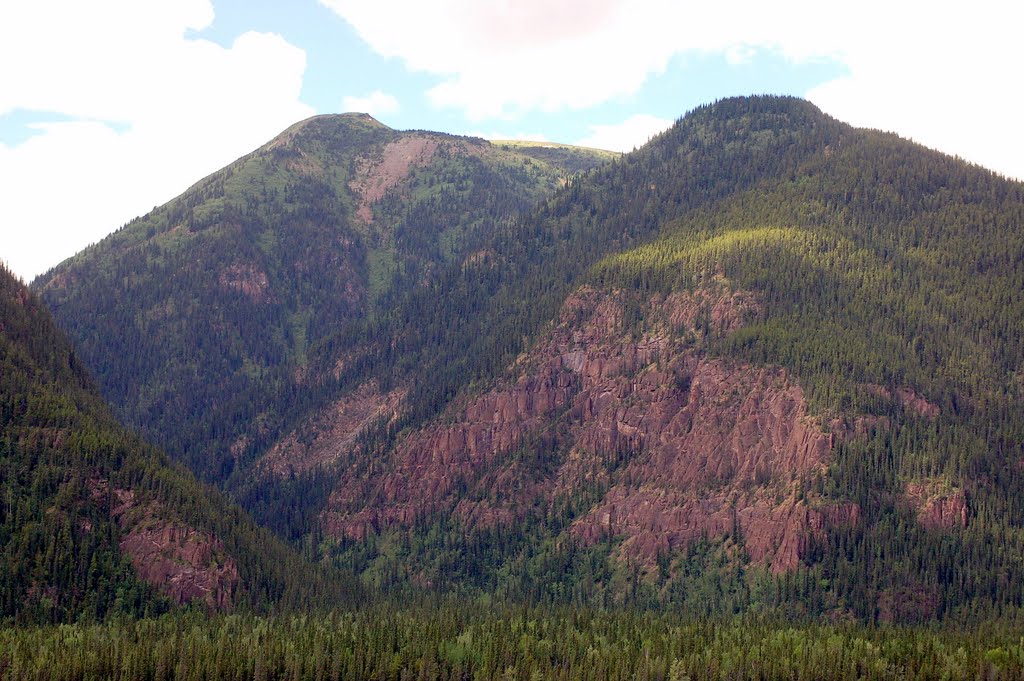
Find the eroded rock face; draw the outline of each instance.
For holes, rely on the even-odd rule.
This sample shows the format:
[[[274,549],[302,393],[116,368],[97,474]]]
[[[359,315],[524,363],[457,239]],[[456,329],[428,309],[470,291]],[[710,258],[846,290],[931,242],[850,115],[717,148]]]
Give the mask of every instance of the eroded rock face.
[[[94,480],[90,484],[94,498],[102,501],[108,493],[113,495],[112,515],[123,532],[118,546],[128,556],[139,577],[179,604],[197,601],[204,602],[209,608],[224,611],[232,610],[240,579],[236,564],[227,554],[219,539],[179,522],[168,520],[166,512],[158,502],[140,503],[134,491],[118,488],[108,491],[108,483],[103,480]]]
[[[622,551],[651,565],[661,550],[675,550],[703,535],[718,536],[739,531],[751,557],[779,572],[796,567],[811,538],[831,523],[856,522],[860,511],[854,506],[830,506],[806,492],[807,483],[822,475],[835,440],[809,412],[802,389],[784,370],[708,358],[685,341],[702,330],[728,334],[758,309],[753,296],[717,284],[702,290],[649,300],[646,332],[625,328],[623,296],[584,289],[566,300],[558,326],[514,365],[507,383],[449,408],[443,418],[401,440],[388,461],[347,473],[331,496],[322,524],[331,535],[358,538],[388,525],[408,526],[432,513],[450,513],[471,527],[515,522],[530,508],[591,489],[600,494],[569,530],[586,544],[601,541],[610,534],[623,538]]]
[[[293,432],[277,443],[259,462],[258,468],[280,478],[306,473],[319,466],[332,464],[352,449],[358,436],[368,427],[380,419],[394,419],[406,391],[398,389],[385,393],[381,392],[376,382],[369,382],[359,387],[341,399],[322,410]]]
[[[219,284],[224,288],[238,291],[257,302],[265,302],[268,298],[269,283],[266,273],[249,263],[236,263],[223,270],[218,277]]]
[[[672,346],[664,337],[657,337],[659,363],[634,363],[635,373],[624,372],[613,378],[592,373],[601,361],[584,363],[584,387],[579,396],[582,421],[575,444],[582,458],[620,451],[632,452],[629,462],[611,479],[605,498],[572,525],[575,533],[590,544],[611,534],[625,536],[622,552],[651,562],[660,551],[672,551],[705,534],[716,537],[739,530],[751,558],[780,571],[795,568],[806,548],[809,533],[820,531],[829,520],[856,521],[858,511],[808,503],[800,485],[821,474],[836,437],[823,431],[820,422],[809,415],[802,389],[780,368],[763,368],[715,359]],[[670,296],[661,306],[671,326],[693,332],[701,316],[722,334],[736,329],[756,303],[747,295],[720,290]]]
[[[917,513],[918,520],[923,526],[934,529],[964,528],[968,526],[969,510],[967,497],[962,489],[952,486],[944,480],[938,478],[907,482],[904,493],[905,498]]]
[[[157,521],[153,523],[139,523],[121,538],[120,547],[129,557],[136,571],[143,580],[155,586],[177,603],[201,601],[211,608],[226,612],[232,608],[239,575],[234,561],[227,557],[219,540],[186,526]]]
[[[351,181],[349,187],[361,199],[356,211],[357,216],[367,224],[373,221],[372,204],[381,199],[388,190],[396,186],[407,177],[412,168],[429,164],[440,144],[438,138],[425,135],[405,135],[385,145],[378,157],[363,157],[357,160],[355,176]]]

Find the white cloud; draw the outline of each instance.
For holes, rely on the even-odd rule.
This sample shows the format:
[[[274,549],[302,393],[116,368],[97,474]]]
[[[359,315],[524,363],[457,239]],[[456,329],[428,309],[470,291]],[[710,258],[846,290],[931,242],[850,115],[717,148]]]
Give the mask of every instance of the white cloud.
[[[399,110],[399,101],[393,96],[378,90],[364,97],[347,96],[342,99],[342,111],[364,113],[374,116],[379,116],[394,113]]]
[[[643,145],[654,136],[670,127],[675,121],[644,114],[637,114],[618,124],[602,125],[591,125],[589,134],[584,138],[576,142],[575,145],[613,151],[628,152]]]
[[[634,94],[651,74],[664,71],[673,55],[689,50],[729,52],[732,58],[741,58],[754,46],[781,49],[794,60],[838,53],[832,37],[819,32],[804,36],[801,16],[818,17],[821,3],[800,0],[788,11],[760,1],[691,4],[670,0],[470,0],[436,0],[429,2],[402,0],[320,0],[350,23],[377,53],[403,60],[410,69],[442,75],[445,79],[427,94],[436,105],[461,108],[474,120],[512,115],[529,110],[583,109],[617,96]]]
[[[752,62],[757,53],[756,49],[749,45],[732,45],[725,49],[725,57],[727,62],[731,65],[735,66],[747,64]]]
[[[616,45],[637,23],[628,4],[614,0],[537,0],[478,2],[471,0],[441,0],[432,3],[395,0],[367,3],[356,0],[321,0],[355,27],[372,48],[385,56],[402,58],[411,69],[447,75],[446,80],[427,93],[434,105],[463,108],[474,121],[504,116],[525,110],[555,111],[564,107],[582,108],[601,102],[610,95],[634,93],[652,68],[664,68],[672,50],[642,55],[640,69],[634,59],[621,59]]]
[[[1024,178],[1024,136],[1016,133],[1024,92],[1016,86],[1024,48],[1017,34],[1024,23],[1024,5],[1003,0],[979,0],[975,2],[862,0],[858,5],[801,0],[774,3],[752,0],[717,3],[668,0],[484,0],[320,0],[347,21],[381,55],[402,59],[409,69],[440,75],[443,80],[427,93],[435,106],[461,109],[470,119],[511,118],[528,111],[578,110],[637,92],[650,75],[663,72],[674,55],[690,52],[722,54],[734,64],[762,51],[774,51],[795,62],[824,59],[845,63],[850,75],[814,90],[810,97],[838,118],[892,130]]]
[[[21,109],[61,112],[79,121],[38,125],[39,134],[14,147],[0,145],[0,186],[4,186],[4,201],[0,203],[1,255],[18,274],[28,278],[59,262],[128,220],[173,197],[196,180],[259,146],[290,124],[314,112],[299,101],[306,54],[277,35],[249,32],[238,37],[228,49],[205,40],[185,39],[185,30],[207,27],[214,17],[208,0],[106,0],[97,4],[68,0],[37,0],[0,5],[0,76],[0,113]],[[112,128],[101,121],[122,124]]]
[[[1020,65],[1024,63],[1024,46],[1018,32],[1024,21],[1024,6],[1014,2],[996,6],[966,5],[958,11],[948,4],[909,18],[901,26],[885,23],[873,34],[876,48],[864,44],[848,51],[849,75],[822,85],[807,93],[809,99],[836,117],[856,125],[893,131],[920,142],[1024,180],[1024,137],[1019,130],[1024,103],[1024,91],[1018,86]]]

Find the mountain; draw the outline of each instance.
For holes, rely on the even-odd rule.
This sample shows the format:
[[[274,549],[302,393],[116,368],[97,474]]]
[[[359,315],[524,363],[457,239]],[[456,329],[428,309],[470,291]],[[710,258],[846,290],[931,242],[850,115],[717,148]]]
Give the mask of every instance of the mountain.
[[[84,356],[116,403],[117,382],[155,386],[184,407],[169,414],[190,440],[178,450],[201,470],[205,431],[190,425],[208,418],[214,475],[264,523],[379,586],[451,589],[520,601],[679,606],[700,613],[772,610],[872,621],[1003,615],[1024,604],[1024,585],[1015,580],[1024,559],[1024,185],[890,135],[849,126],[794,98],[749,97],[697,108],[643,148],[572,177],[525,195],[512,187],[501,216],[455,232],[459,255],[394,249],[395,275],[348,311],[310,301],[306,337],[244,389],[217,393],[244,401],[235,413],[175,382],[246,374],[215,342],[230,326],[124,297],[131,282],[163,271],[164,300],[203,299],[184,265],[116,245],[143,230],[133,224],[35,283],[75,342],[94,349]],[[344,175],[352,222],[415,202],[415,189],[366,195]],[[117,368],[127,337],[143,357],[178,351],[196,366],[164,361],[161,371]],[[444,201],[456,225],[491,189],[462,204]],[[135,312],[120,322],[102,307],[116,297]],[[326,259],[351,252],[337,243],[317,252]],[[224,268],[205,267],[208,282],[218,282]],[[261,324],[287,339],[287,324]],[[282,276],[300,281],[304,269],[292,266]],[[522,168],[552,159],[540,153]],[[222,450],[238,450],[225,467]]]
[[[296,124],[258,150],[201,181],[174,200],[131,223],[38,279],[35,284],[99,381],[102,392],[125,422],[161,445],[205,480],[221,483],[274,433],[289,410],[296,410],[316,392],[304,375],[309,350],[326,337],[377,315],[394,291],[429,285],[445,267],[482,257],[482,244],[495,225],[547,195],[574,173],[591,167],[614,155],[593,150],[517,143],[491,144],[483,140],[425,132],[397,132],[362,114],[314,117]]]
[[[96,386],[41,302],[7,270],[0,267],[0,466],[4,504],[0,505],[0,620],[35,622],[102,619],[117,614],[154,614],[189,601],[213,610],[255,609],[296,604],[316,597],[339,605],[361,593],[353,582],[313,567],[212,489],[198,483],[190,473],[168,461],[162,453],[119,425],[98,393]]]

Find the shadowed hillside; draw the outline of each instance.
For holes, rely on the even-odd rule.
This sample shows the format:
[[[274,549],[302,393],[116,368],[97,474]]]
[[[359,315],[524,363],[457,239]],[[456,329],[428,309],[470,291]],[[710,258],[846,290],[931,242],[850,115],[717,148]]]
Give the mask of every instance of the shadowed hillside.
[[[354,601],[362,590],[341,574],[314,568],[215,491],[197,482],[190,474],[117,423],[80,362],[38,298],[5,269],[0,269],[0,488],[0,621],[41,622],[102,619],[120,614],[158,614],[185,602],[213,610],[262,609],[307,606],[314,602],[341,606]]]

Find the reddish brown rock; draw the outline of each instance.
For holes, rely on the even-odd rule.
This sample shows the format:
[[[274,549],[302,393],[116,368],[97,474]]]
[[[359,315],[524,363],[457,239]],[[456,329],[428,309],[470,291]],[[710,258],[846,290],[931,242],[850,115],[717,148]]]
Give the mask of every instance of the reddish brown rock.
[[[251,445],[253,440],[249,434],[243,434],[234,440],[229,447],[229,450],[232,456],[237,460],[241,458]]]
[[[904,493],[905,499],[917,513],[918,521],[924,526],[930,528],[964,528],[968,526],[969,510],[967,498],[963,490],[953,486],[941,479],[934,478],[907,483]]]
[[[927,588],[920,586],[907,585],[907,586],[889,588],[879,593],[877,604],[879,620],[885,622],[903,622],[930,619],[937,613],[941,598],[934,588]]]
[[[623,296],[582,289],[565,302],[558,325],[512,366],[510,379],[490,391],[454,404],[440,420],[406,436],[386,460],[350,470],[331,495],[322,523],[330,535],[362,538],[370,529],[411,524],[436,512],[450,513],[470,527],[515,522],[533,504],[549,504],[584,487],[608,489],[601,500],[574,522],[571,532],[586,543],[602,541],[610,534],[623,539],[623,553],[652,564],[660,551],[676,549],[699,537],[739,533],[751,557],[779,572],[795,568],[811,540],[831,524],[858,522],[856,506],[829,506],[801,490],[822,475],[837,435],[810,414],[801,388],[784,370],[707,358],[684,339],[689,332],[730,333],[759,310],[754,297],[719,284],[704,289],[650,300],[646,333],[624,328]]]
[[[390,420],[396,417],[406,391],[398,389],[383,394],[374,381],[361,386],[316,414],[280,441],[260,459],[258,468],[279,477],[305,473],[319,466],[331,464],[352,450],[358,437],[368,427],[383,418]]]
[[[904,407],[912,412],[930,419],[934,419],[939,415],[940,411],[938,406],[928,401],[911,389],[901,387],[896,390],[896,398]]]
[[[224,288],[235,290],[240,292],[256,302],[266,302],[269,298],[268,292],[269,286],[267,275],[263,271],[252,264],[246,263],[237,263],[231,265],[221,272],[218,278],[219,284]]]
[[[821,475],[834,441],[808,413],[802,390],[780,369],[757,368],[698,357],[687,357],[664,372],[651,367],[627,382],[619,380],[616,393],[603,384],[600,398],[585,396],[586,417],[575,446],[594,452],[610,452],[624,449],[636,452],[602,502],[575,523],[573,530],[587,542],[596,542],[609,533],[626,536],[627,551],[651,562],[660,550],[675,549],[704,534],[718,536],[740,529],[752,560],[769,563],[778,571],[795,567],[806,546],[806,534],[822,524],[822,515],[797,497],[800,483]],[[689,383],[686,393],[678,387]]]
[[[140,578],[153,585],[177,603],[201,601],[211,608],[223,611],[231,610],[240,577],[234,561],[227,557],[219,540],[186,526],[150,518],[133,525],[120,541],[120,549],[127,554]]]
[[[228,555],[219,539],[180,522],[167,519],[166,509],[157,502],[139,503],[135,491],[117,488],[110,491],[106,480],[91,480],[90,485],[94,499],[105,500],[109,493],[112,497],[111,514],[122,531],[119,547],[127,555],[139,577],[179,604],[196,601],[204,602],[209,608],[224,611],[232,609],[240,578],[235,562]]]
[[[740,291],[732,291],[722,285],[709,289],[701,289],[691,292],[669,294],[660,304],[672,328],[695,331],[697,322],[703,318],[709,322],[713,332],[723,334],[733,331],[741,327],[748,318],[759,312],[760,308],[754,296],[748,292]],[[652,303],[657,307],[660,303],[656,298]]]
[[[899,387],[893,391],[878,385],[869,385],[868,389],[875,394],[887,400],[893,400],[911,413],[931,419],[936,418],[941,411],[938,406],[930,402],[909,387]]]
[[[387,191],[396,186],[405,179],[414,167],[426,165],[433,157],[439,146],[438,138],[425,135],[407,135],[393,141],[384,146],[378,155],[362,157],[356,161],[356,173],[349,185],[352,191],[361,199],[356,211],[357,216],[365,222],[369,223],[373,221],[372,204],[382,198]]]

